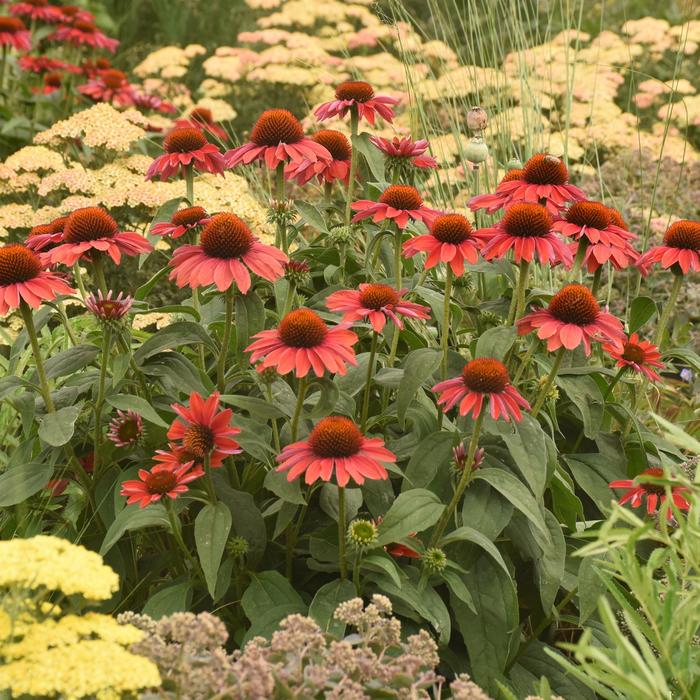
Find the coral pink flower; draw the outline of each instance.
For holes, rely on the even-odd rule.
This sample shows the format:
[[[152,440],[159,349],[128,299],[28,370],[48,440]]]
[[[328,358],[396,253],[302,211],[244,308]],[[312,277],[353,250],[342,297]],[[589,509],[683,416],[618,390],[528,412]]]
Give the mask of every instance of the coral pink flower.
[[[204,472],[201,468],[191,468],[193,463],[188,463],[175,469],[159,465],[154,466],[150,471],[143,469],[139,470],[138,479],[124,481],[121,486],[120,495],[127,497],[127,506],[138,502],[141,509],[153,503],[160,501],[163,496],[167,496],[173,500],[188,490],[187,484],[203,476]]]
[[[285,177],[295,180],[301,185],[305,184],[316,176],[319,182],[331,183],[336,180],[341,180],[347,185],[349,178],[351,151],[351,146],[346,136],[339,131],[331,130],[322,130],[312,135],[312,140],[324,147],[331,154],[331,160],[311,160],[305,159],[301,161],[289,163],[285,169]]]
[[[478,260],[478,252],[482,242],[475,237],[472,227],[468,220],[462,214],[443,214],[436,217],[433,221],[428,234],[414,237],[403,243],[403,256],[409,258],[420,252],[427,252],[427,257],[424,264],[426,270],[434,267],[440,262],[448,263],[456,276],[461,276],[464,272],[464,263],[476,264]]]
[[[700,271],[700,222],[681,220],[672,224],[664,234],[663,245],[653,247],[641,255],[638,264],[642,272],[646,275],[653,264],[658,263],[665,269],[671,268],[676,271],[686,274]]]
[[[386,188],[377,202],[370,200],[360,200],[352,203],[351,208],[357,212],[351,221],[356,222],[369,217],[376,223],[390,218],[400,229],[404,229],[410,220],[422,221],[429,225],[442,213],[424,206],[421,195],[416,188],[406,185],[391,185]]]
[[[459,415],[466,415],[470,413],[475,420],[483,411],[485,399],[489,400],[491,417],[495,419],[502,418],[507,421],[520,421],[522,417],[521,408],[529,410],[530,406],[521,394],[512,386],[507,369],[503,363],[494,358],[477,358],[467,363],[458,377],[440,382],[432,388],[434,392],[440,393],[437,404],[446,412],[459,403]]]
[[[663,363],[659,361],[661,356],[657,346],[645,340],[640,341],[637,333],[633,333],[629,338],[621,338],[622,346],[611,344],[603,344],[603,349],[615,360],[618,367],[629,367],[636,371],[641,373],[651,381],[661,381],[661,377],[652,368],[663,368]]]
[[[392,97],[380,95],[376,96],[372,87],[369,83],[361,81],[346,81],[336,87],[335,100],[321,104],[315,111],[315,115],[320,122],[335,116],[342,118],[351,110],[355,110],[360,120],[365,119],[373,126],[377,114],[391,124],[394,114],[391,106],[398,104],[399,100]]]
[[[361,486],[366,479],[383,480],[388,479],[388,472],[383,464],[395,464],[396,456],[384,446],[383,440],[379,438],[367,438],[350,419],[340,416],[329,416],[319,421],[306,439],[287,445],[277,459],[280,465],[276,470],[280,472],[288,471],[287,480],[292,481],[304,473],[306,484],[311,484],[318,480],[331,481],[334,474],[338,486],[345,487],[351,479]]]
[[[18,308],[22,300],[35,309],[39,307],[42,301],[52,301],[59,295],[76,293],[58,274],[41,269],[43,265],[38,255],[21,244],[10,244],[0,248],[0,316],[4,316],[14,309]]]
[[[10,46],[19,51],[30,51],[32,42],[30,33],[26,28],[23,22],[17,18],[4,16],[0,18],[0,46],[5,47]]]
[[[53,264],[60,263],[71,266],[88,253],[107,253],[116,265],[120,263],[122,254],[132,256],[152,251],[153,247],[143,236],[135,232],[120,231],[116,221],[104,210],[98,207],[86,207],[74,211],[68,218],[63,229],[62,243],[46,253],[48,260]]]
[[[210,109],[203,107],[194,107],[191,111],[186,119],[179,119],[175,121],[175,127],[188,127],[197,128],[205,131],[222,141],[228,141],[229,139],[225,130],[214,120],[213,115]]]
[[[117,415],[110,421],[107,436],[106,437],[118,447],[130,447],[138,443],[143,433],[143,422],[141,416],[137,413],[131,410],[125,411],[117,410]]]
[[[109,70],[100,71],[97,76],[86,83],[82,85],[78,86],[78,91],[95,102],[104,102],[111,103],[118,107],[127,107],[133,105],[133,90],[125,73],[116,69],[107,69]]]
[[[384,153],[388,160],[393,160],[403,162],[408,161],[415,167],[423,169],[428,168],[437,168],[438,166],[436,159],[428,155],[424,155],[430,145],[427,140],[423,139],[413,142],[410,137],[395,137],[388,139],[376,136],[371,136],[370,140],[378,149]]]
[[[622,247],[624,242],[636,239],[636,235],[613,223],[611,209],[599,202],[589,201],[579,201],[572,204],[565,213],[563,218],[554,222],[553,228],[563,235],[578,241],[582,240],[590,244],[597,244],[601,243],[607,246],[613,246]]]
[[[656,513],[659,506],[665,502],[667,497],[665,484],[655,481],[665,477],[664,470],[660,468],[650,468],[645,470],[634,479],[617,480],[610,483],[609,487],[615,489],[627,489],[619,501],[620,506],[630,501],[632,508],[638,508],[646,498],[646,510],[649,515]],[[685,511],[689,510],[690,504],[683,494],[688,492],[687,487],[670,485],[672,503],[679,509]],[[673,516],[672,511],[669,507],[667,514],[669,521]],[[644,477],[652,477],[652,481]]]
[[[95,48],[106,49],[112,53],[114,53],[119,44],[118,40],[110,38],[100,31],[97,28],[92,22],[88,22],[81,20],[77,20],[71,25],[59,26],[56,31],[47,38],[53,41],[63,41],[76,46],[88,46]]]
[[[618,210],[612,207],[606,207],[612,225],[624,231],[626,235],[622,244],[606,245],[603,241],[593,244],[589,242],[584,256],[583,263],[589,272],[593,273],[602,265],[609,261],[616,270],[625,269],[638,263],[640,255],[628,241],[635,239],[636,235],[630,233],[626,223]],[[578,243],[573,243],[569,246],[574,256],[578,251]]]
[[[33,87],[32,91],[37,94],[49,95],[61,90],[62,84],[62,75],[58,72],[46,72],[43,77],[43,85],[40,87]]]
[[[580,284],[568,284],[553,296],[547,308],[534,311],[517,321],[518,333],[524,335],[534,330],[538,330],[537,335],[541,340],[547,340],[547,351],[553,351],[563,347],[572,350],[583,343],[586,356],[591,354],[591,341],[604,342],[620,346],[624,337],[621,322],[607,311],[602,311],[598,303],[589,289]]]
[[[180,210],[174,213],[169,221],[157,222],[151,229],[151,235],[167,236],[173,239],[178,238],[190,231],[198,232],[204,226],[212,220],[201,206],[192,206]]]
[[[75,73],[80,72],[79,68],[63,61],[45,56],[38,56],[24,55],[18,59],[18,64],[21,69],[28,72],[37,73],[42,73],[60,71],[66,71]]]
[[[525,203],[515,203],[506,210],[501,220],[492,227],[478,230],[475,235],[486,242],[481,252],[485,260],[502,259],[512,248],[514,261],[519,264],[521,261],[532,262],[537,255],[541,264],[554,264],[561,263],[568,268],[572,266],[572,256],[568,247],[552,230],[552,219],[547,209],[539,204]]]
[[[242,163],[246,165],[256,161],[262,161],[270,169],[275,169],[280,163],[309,161],[314,162],[320,160],[328,162],[332,160],[331,155],[324,146],[305,136],[301,124],[292,113],[284,109],[271,109],[262,113],[252,129],[249,142],[229,151],[225,155],[226,166],[232,168]]]
[[[245,295],[252,285],[249,270],[269,281],[274,281],[284,275],[283,263],[287,261],[287,256],[275,247],[264,244],[254,236],[245,222],[233,214],[223,213],[211,218],[202,231],[199,245],[183,245],[175,251],[169,265],[174,268],[170,274],[170,279],[175,279],[179,288],[187,285],[193,288],[213,284],[221,291],[225,291],[235,283],[240,291]]]
[[[79,21],[90,23],[94,22],[95,18],[93,14],[76,5],[65,5],[58,8],[62,14],[65,22],[69,23]]]
[[[343,321],[351,323],[367,317],[375,332],[379,333],[383,330],[388,318],[392,320],[399,329],[403,329],[403,322],[400,316],[424,320],[430,317],[429,308],[403,299],[408,289],[401,289],[398,293],[393,287],[383,284],[360,284],[358,290],[342,290],[334,292],[327,297],[326,305],[331,311],[343,313]]]
[[[514,179],[509,172],[498,186],[495,193],[476,196],[470,200],[469,205],[472,210],[486,209],[490,213],[518,202],[538,203],[544,205],[554,217],[568,202],[586,199],[585,194],[578,188],[568,183],[569,173],[563,162],[557,157],[546,154],[536,154],[529,159],[522,170],[521,179]]]
[[[56,23],[62,21],[63,15],[60,8],[49,4],[49,0],[28,0],[26,1],[17,3],[10,6],[9,11],[13,15],[25,17],[33,21],[42,21],[48,23]]]
[[[105,296],[101,290],[98,290],[97,294],[90,294],[85,299],[85,305],[93,314],[98,320],[106,322],[113,322],[121,320],[131,309],[134,299],[130,296],[124,296],[123,291],[113,297],[113,291],[109,290]]]
[[[163,146],[166,153],[154,159],[146,174],[146,180],[152,180],[157,176],[163,181],[178,174],[188,166],[200,172],[208,172],[223,175],[224,167],[224,158],[215,145],[209,143],[201,129],[191,127],[175,128],[164,138]]]
[[[59,217],[48,224],[35,226],[31,229],[24,244],[31,250],[38,252],[43,252],[55,247],[61,243],[63,239],[63,229],[68,217]]]
[[[242,431],[230,425],[233,414],[230,408],[219,411],[220,402],[219,393],[215,392],[205,399],[195,391],[189,395],[189,407],[174,403],[172,407],[178,417],[174,420],[167,434],[168,439],[175,442],[176,446],[190,455],[193,461],[202,462],[209,457],[211,467],[220,466],[227,456],[241,453],[242,451],[238,442],[233,438]]]
[[[296,377],[305,377],[311,368],[319,378],[327,371],[344,375],[347,371],[346,364],[357,365],[355,354],[352,346],[357,342],[357,335],[349,330],[347,324],[340,324],[334,327],[328,327],[316,313],[305,307],[290,312],[281,321],[276,329],[262,331],[254,336],[254,341],[246,348],[246,352],[251,352],[251,364],[261,359],[261,368],[275,367],[281,376],[294,370]]]
[[[137,90],[133,85],[132,87],[131,98],[134,106],[140,109],[156,111],[163,114],[171,115],[178,112],[174,105],[158,96]],[[160,127],[155,127],[151,126],[149,130],[160,130]]]

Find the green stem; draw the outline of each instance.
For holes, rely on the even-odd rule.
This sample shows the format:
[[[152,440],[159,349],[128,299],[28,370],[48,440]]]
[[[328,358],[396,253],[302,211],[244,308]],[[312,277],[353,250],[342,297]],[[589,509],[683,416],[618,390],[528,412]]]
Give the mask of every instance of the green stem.
[[[212,478],[211,473],[210,457],[208,455],[204,458],[203,467],[205,473],[204,478],[205,486],[209,499],[211,503],[216,504],[217,500]]]
[[[98,394],[95,402],[94,415],[94,437],[93,441],[94,457],[94,473],[96,477],[99,473],[100,457],[100,453],[102,438],[102,411],[104,406],[107,371],[111,347],[111,330],[106,324],[103,328],[103,341],[101,355],[101,362],[98,386]]]
[[[511,303],[507,325],[511,325],[522,315],[525,305],[525,298],[528,284],[529,272],[529,267],[530,263],[523,258],[520,263],[519,273],[517,287]]]
[[[367,370],[362,408],[361,414],[360,427],[361,432],[364,432],[368,416],[369,411],[370,395],[378,342],[378,333],[373,330],[370,352],[369,362]]]
[[[225,389],[225,382],[226,362],[230,344],[233,319],[234,286],[232,285],[225,291],[225,317],[221,348],[218,361],[217,374],[217,386],[219,391],[223,393]]]
[[[25,325],[34,356],[35,364],[41,391],[45,404],[47,412],[55,412],[55,407],[51,394],[50,388],[46,374],[36,330],[33,320],[32,310],[26,302],[21,301],[19,309]]]
[[[574,282],[579,280],[581,269],[588,245],[588,241],[585,239],[580,239],[576,255],[569,279]]]
[[[108,292],[106,280],[104,272],[103,263],[101,254],[97,253],[94,257],[92,263],[92,267],[96,283],[99,289],[105,294]]]
[[[624,374],[627,368],[625,365],[619,368],[617,373],[613,379],[610,383],[603,397],[605,403],[611,395],[615,386],[616,386]]]
[[[80,293],[81,298],[83,301],[87,298],[87,294],[83,283],[82,276],[80,270],[79,264],[77,261],[73,266],[73,278],[76,282]]]
[[[558,351],[551,369],[548,375],[545,383],[542,387],[533,407],[531,411],[531,415],[534,419],[537,416],[543,405],[555,379],[562,362],[566,349],[563,345]]]
[[[394,237],[394,264],[395,270],[396,290],[400,293],[402,286],[402,260],[401,256],[402,248],[402,233],[401,229],[397,227],[397,230]]]
[[[282,319],[292,310],[294,299],[296,295],[296,284],[292,281],[288,281],[289,286],[280,318]]]
[[[307,384],[306,378],[300,378],[298,384],[298,394],[294,412],[290,426],[291,438],[292,442],[297,441],[298,425],[303,406],[304,399],[306,394]]]
[[[479,438],[485,414],[483,409],[477,418],[475,422],[466,457],[465,466],[452,498],[437,524],[433,533],[430,546],[433,547],[437,546],[447,526],[452,519],[462,496],[470,481],[473,472],[472,467],[474,458],[478,445]]]
[[[275,197],[277,203],[281,205],[285,198],[285,183],[284,170],[285,166],[283,162],[280,162],[277,167],[276,172]],[[280,248],[286,253],[288,248],[287,239],[286,223],[281,216],[278,216],[276,232],[276,246]]]
[[[187,165],[184,169],[185,174],[186,192],[186,198],[191,207],[194,205],[194,169],[192,165]]]
[[[359,119],[356,107],[352,106],[350,111],[351,139],[352,148],[351,149],[351,158],[348,184],[346,194],[345,225],[349,227],[351,220],[351,216],[352,212],[351,208],[354,184],[356,177],[358,162],[356,155],[356,143],[358,132]]]
[[[530,346],[522,360],[512,380],[512,384],[516,387],[525,370],[529,365],[538,345],[538,339],[536,335],[533,335]]]
[[[681,286],[683,282],[683,275],[674,273],[674,279],[667,304],[664,307],[660,318],[655,337],[655,344],[661,347],[665,332],[671,316],[675,309]]]
[[[201,320],[201,310],[200,289],[197,287],[192,287],[192,305],[197,314],[199,319]],[[204,345],[200,343],[198,346],[198,353],[199,365],[202,372],[206,374],[206,365]]]
[[[595,271],[593,280],[592,289],[592,293],[594,297],[597,296],[598,291],[600,287],[602,275],[602,271],[603,267],[601,264]]]
[[[447,377],[449,341],[450,331],[450,320],[453,272],[449,264],[447,264],[445,273],[443,319],[441,330],[441,349],[442,353],[441,372],[441,377],[444,381]]]
[[[166,497],[163,500],[174,539],[185,558],[191,565],[195,573],[200,579],[202,583],[206,585],[204,575],[199,563],[192,554],[183,539],[180,520],[175,512],[172,500]]]
[[[345,488],[338,486],[338,547],[340,570],[340,576],[341,580],[345,580],[347,576],[346,545],[346,519],[345,496]]]
[[[277,455],[281,452],[281,446],[278,426],[277,423],[277,419],[273,417],[271,420],[272,427],[273,439]],[[273,402],[272,389],[271,385],[267,384],[266,388],[267,398],[270,405],[274,405]]]
[[[361,597],[360,573],[361,565],[361,554],[359,549],[355,557],[353,567],[353,573],[352,577],[357,597]]]
[[[330,208],[332,204],[332,198],[333,182],[325,182],[324,185],[324,203],[326,208]]]
[[[78,343],[77,339],[74,334],[63,303],[61,300],[56,300],[56,308],[59,314],[62,323],[68,336],[71,345],[76,346]]]

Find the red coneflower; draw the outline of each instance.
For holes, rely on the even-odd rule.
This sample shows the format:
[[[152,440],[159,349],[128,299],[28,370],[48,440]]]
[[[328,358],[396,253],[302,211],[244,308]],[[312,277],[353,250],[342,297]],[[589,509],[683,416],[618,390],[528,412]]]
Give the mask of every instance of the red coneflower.
[[[85,306],[93,313],[95,317],[102,321],[120,321],[130,310],[134,301],[131,296],[124,296],[124,292],[120,292],[116,297],[110,289],[105,296],[100,289],[96,294],[91,294],[85,298]]]
[[[174,500],[178,496],[188,491],[187,484],[203,476],[204,472],[201,467],[192,468],[192,462],[174,469],[159,465],[154,466],[150,471],[143,469],[139,470],[137,480],[128,480],[123,482],[121,486],[120,495],[127,497],[127,505],[139,503],[140,508],[144,508],[153,503],[160,501],[164,495]]]
[[[359,119],[365,119],[373,126],[377,114],[391,124],[394,114],[390,106],[398,104],[399,100],[390,96],[375,95],[374,90],[369,83],[362,81],[346,81],[337,86],[335,94],[336,99],[322,104],[315,111],[315,115],[320,122],[335,116],[342,118],[352,109],[356,111]]]
[[[561,159],[548,154],[536,154],[525,163],[520,178],[516,179],[508,173],[498,186],[495,193],[476,196],[470,200],[469,205],[472,210],[486,209],[490,213],[518,202],[538,203],[544,205],[554,217],[568,202],[586,199],[585,194],[578,188],[568,183],[569,173]]]
[[[177,119],[175,122],[175,127],[190,127],[202,129],[222,141],[228,141],[228,136],[225,130],[215,121],[211,110],[204,107],[194,107],[190,112],[187,118],[183,119]]]
[[[351,148],[350,142],[345,135],[338,131],[332,130],[322,130],[312,135],[312,140],[324,147],[330,154],[332,160],[317,160],[313,161],[306,159],[288,164],[285,169],[285,176],[289,179],[296,180],[298,184],[303,185],[316,176],[319,182],[331,183],[337,180],[341,180],[347,185],[350,170]]]
[[[251,281],[249,270],[269,281],[274,281],[284,275],[284,264],[287,260],[287,256],[275,247],[264,244],[254,236],[245,222],[232,213],[222,213],[211,218],[202,231],[199,245],[183,245],[175,251],[169,265],[174,268],[170,274],[170,279],[175,279],[179,288],[187,285],[193,288],[213,284],[222,292],[235,283],[240,291],[245,295],[251,287]]]
[[[175,128],[166,136],[163,142],[165,154],[157,157],[149,167],[145,179],[150,180],[157,176],[163,181],[181,172],[185,167],[190,166],[200,172],[208,172],[223,175],[224,167],[224,158],[215,145],[209,143],[201,129],[191,127]]]
[[[127,107],[133,105],[133,89],[129,82],[126,74],[122,71],[115,69],[106,69],[98,72],[97,76],[93,78],[83,85],[78,86],[78,91],[95,102],[104,102],[111,103],[118,107]]]
[[[52,264],[61,263],[71,266],[86,254],[96,252],[108,254],[115,264],[120,264],[122,253],[131,256],[149,252],[153,249],[150,243],[138,233],[119,230],[117,223],[106,211],[98,207],[85,207],[77,210],[68,216],[63,230],[62,243],[48,252],[47,256]]]
[[[26,247],[20,244],[10,244],[0,248],[0,316],[4,316],[14,309],[19,308],[21,301],[25,302],[34,309],[38,308],[43,301],[52,301],[59,295],[76,293],[60,276],[45,270],[38,255]]]
[[[60,8],[49,4],[48,0],[26,0],[10,6],[9,10],[12,15],[20,16],[28,18],[33,21],[41,21],[49,23],[55,23],[59,22],[64,18]]]
[[[653,247],[641,255],[638,264],[642,272],[646,275],[653,264],[659,263],[663,269],[672,268],[684,274],[700,271],[700,223],[688,220],[681,220],[672,224],[664,234],[663,245]]]
[[[334,475],[338,486],[345,487],[351,479],[361,486],[366,479],[384,480],[388,478],[388,473],[384,465],[396,463],[396,456],[384,446],[383,440],[379,438],[367,438],[352,420],[341,416],[329,416],[319,421],[306,439],[291,444],[285,447],[277,459],[280,465],[276,470],[280,472],[288,471],[287,480],[292,481],[304,473],[306,484],[311,484],[318,480],[330,481]]]
[[[459,376],[439,383],[433,387],[433,391],[440,394],[437,403],[446,412],[459,403],[459,415],[471,414],[475,420],[483,412],[485,399],[489,400],[491,417],[495,420],[501,417],[507,421],[520,421],[522,417],[521,408],[529,409],[530,405],[520,393],[512,386],[507,369],[503,363],[493,358],[477,358],[467,363]]]
[[[622,247],[623,242],[635,239],[636,235],[613,223],[611,209],[602,203],[593,201],[578,201],[571,205],[562,218],[554,222],[553,228],[563,235],[578,241],[583,239],[590,244],[596,244],[601,243],[607,246],[615,246]]]
[[[171,406],[178,416],[173,422],[167,434],[168,439],[176,442],[177,447],[192,455],[193,461],[202,462],[209,457],[211,467],[219,466],[227,456],[241,453],[242,451],[238,442],[233,438],[242,431],[230,425],[233,414],[231,408],[219,411],[220,397],[218,392],[212,393],[206,400],[196,392],[192,392],[189,397],[189,407],[175,403]]]
[[[430,317],[428,307],[403,299],[408,289],[397,290],[387,284],[360,284],[358,290],[342,290],[334,292],[327,297],[326,305],[331,311],[343,313],[343,322],[351,323],[367,317],[375,332],[379,333],[383,330],[388,318],[392,320],[399,329],[403,329],[403,322],[400,316],[424,320]]]
[[[416,236],[403,243],[403,256],[409,258],[420,252],[428,253],[424,265],[426,270],[435,267],[440,261],[449,264],[454,274],[460,277],[464,272],[465,261],[471,264],[476,264],[478,260],[478,252],[482,243],[474,234],[473,228],[467,219],[462,214],[440,214],[433,221],[428,234]]]
[[[110,421],[108,429],[107,438],[118,447],[129,447],[137,444],[143,433],[143,422],[141,416],[136,412],[131,410],[125,411],[117,410],[117,415]]]
[[[29,232],[25,243],[26,247],[33,251],[38,252],[44,251],[56,246],[62,241],[62,229],[59,231],[54,231],[52,223],[32,227]]]
[[[25,71],[39,74],[42,73],[58,71],[65,71],[73,73],[79,73],[80,69],[76,66],[57,59],[44,56],[38,56],[24,55],[19,58],[17,62],[20,68]]]
[[[534,311],[517,321],[518,333],[524,335],[534,330],[538,330],[537,335],[541,340],[547,340],[547,351],[553,351],[563,347],[571,351],[583,342],[586,356],[591,353],[591,341],[606,342],[619,345],[624,337],[621,321],[606,311],[602,311],[597,301],[589,289],[579,284],[568,284],[553,296],[547,308]]]
[[[80,66],[80,70],[86,77],[91,78],[96,76],[101,71],[110,69],[112,66],[110,60],[105,57],[99,57],[94,60],[90,59],[85,59]]]
[[[197,206],[192,206],[180,210],[174,213],[169,221],[157,222],[151,229],[151,235],[167,236],[173,239],[178,238],[190,231],[197,231],[211,221],[211,219],[203,207]]]
[[[604,344],[603,349],[615,360],[618,367],[629,367],[642,374],[651,381],[661,381],[661,377],[652,368],[663,368],[663,363],[659,361],[661,356],[657,346],[645,340],[640,341],[638,334],[634,333],[628,338],[623,337],[621,341],[622,345]]]
[[[163,114],[171,115],[177,113],[177,110],[173,104],[156,95],[140,91],[133,86],[131,94],[133,105],[139,109],[156,111]],[[152,130],[160,130],[160,127],[151,127]]]
[[[667,499],[666,486],[658,481],[665,478],[664,470],[660,468],[650,468],[645,470],[634,479],[617,480],[609,483],[610,488],[627,490],[619,500],[619,504],[623,505],[629,501],[632,508],[637,508],[646,500],[646,510],[649,515],[656,513],[658,509]],[[671,485],[671,496],[673,504],[680,510],[689,511],[690,504],[683,494],[688,492],[687,487]],[[670,520],[673,516],[672,509],[668,509],[666,517]]]
[[[318,160],[331,161],[331,155],[325,147],[304,135],[303,129],[297,118],[286,109],[271,109],[263,112],[256,122],[251,132],[249,142],[227,152],[224,157],[227,167],[232,168],[242,163],[246,165],[256,161],[264,162],[269,169],[275,169],[280,163],[309,161],[314,163]]]
[[[316,313],[305,307],[290,312],[281,321],[276,329],[262,331],[254,336],[254,341],[246,348],[246,352],[251,352],[251,362],[255,363],[262,358],[261,368],[275,367],[281,376],[294,370],[296,377],[305,377],[312,368],[317,377],[322,377],[326,370],[343,375],[347,372],[346,364],[357,365],[355,354],[352,346],[357,342],[357,335],[349,330],[347,324],[340,324],[334,327],[328,327]]]
[[[43,85],[40,87],[33,87],[32,90],[34,93],[47,95],[52,94],[60,90],[62,86],[62,74],[58,72],[47,72],[43,77]]]
[[[478,230],[475,235],[486,242],[481,252],[485,260],[502,259],[512,249],[515,263],[519,263],[524,260],[529,263],[537,256],[541,264],[554,264],[561,263],[567,268],[571,267],[573,260],[569,248],[553,231],[553,221],[547,209],[539,204],[525,203],[515,203],[506,210],[502,219],[492,227]]]
[[[55,32],[47,38],[52,41],[63,41],[76,46],[89,46],[93,48],[97,48],[106,49],[112,53],[114,53],[119,44],[118,40],[110,38],[100,31],[97,28],[92,22],[81,20],[77,20],[71,25],[60,26]]]
[[[31,40],[31,35],[22,21],[17,18],[4,16],[0,18],[0,46],[10,46],[19,51],[27,51],[31,50],[32,41]]]
[[[430,168],[437,168],[438,166],[436,159],[428,155],[424,155],[429,146],[429,141],[422,139],[414,142],[410,137],[395,137],[388,139],[377,136],[371,136],[369,139],[374,146],[384,153],[388,160],[396,160],[402,163],[408,162],[415,167],[423,169]]]
[[[429,226],[442,212],[424,206],[422,197],[416,188],[406,185],[390,185],[384,191],[377,202],[370,200],[361,200],[351,203],[352,210],[357,212],[351,221],[356,222],[369,217],[376,223],[390,218],[400,229],[404,229],[410,220],[423,221]]]
[[[81,21],[90,23],[94,22],[95,16],[88,11],[76,5],[65,5],[58,8],[61,12],[66,22],[70,22]]]

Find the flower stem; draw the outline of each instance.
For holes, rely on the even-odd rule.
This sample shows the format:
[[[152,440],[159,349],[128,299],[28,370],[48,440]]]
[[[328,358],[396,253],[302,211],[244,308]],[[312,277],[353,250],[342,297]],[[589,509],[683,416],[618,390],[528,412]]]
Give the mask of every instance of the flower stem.
[[[95,420],[93,445],[94,453],[94,472],[95,476],[99,476],[100,457],[100,453],[102,438],[102,411],[104,406],[107,370],[109,357],[111,348],[111,331],[109,327],[105,325],[103,329],[103,341],[101,355],[101,362],[98,386],[98,394],[95,402],[94,415]]]
[[[194,170],[192,164],[185,166],[184,170],[185,174],[186,192],[186,198],[191,207],[194,205],[194,196],[193,192],[194,188]]]
[[[181,523],[176,513],[171,499],[166,496],[163,499],[168,518],[173,536],[184,557],[191,565],[195,573],[204,585],[205,579],[199,563],[192,554],[190,550],[187,546],[182,536]]]
[[[55,405],[54,405],[41,353],[36,330],[33,320],[32,310],[27,303],[21,300],[19,309],[22,316],[27,334],[29,338],[33,353],[42,396],[44,400],[47,412],[55,412]]]
[[[538,345],[538,340],[536,335],[534,335],[530,345],[517,370],[512,380],[512,385],[517,385],[525,370],[529,365]]]
[[[529,275],[529,267],[530,263],[523,258],[520,263],[518,282],[517,287],[512,300],[507,325],[511,325],[522,315],[525,305],[525,299]]]
[[[378,333],[373,331],[371,344],[369,361],[366,375],[365,388],[361,413],[360,428],[361,432],[364,432],[368,416],[370,399],[371,387],[372,380],[376,356],[378,340]]]
[[[664,306],[662,314],[660,318],[655,337],[655,344],[660,347],[671,316],[675,309],[678,297],[683,280],[683,275],[679,274],[675,274],[673,283],[667,304]]]
[[[362,557],[359,549],[354,559],[353,570],[353,574],[352,576],[356,594],[359,597],[361,597],[361,588],[360,577],[361,563]]]
[[[92,267],[96,283],[103,294],[107,294],[107,285],[104,273],[103,263],[101,255],[99,253],[94,256],[92,263]]]
[[[285,200],[285,190],[284,163],[280,162],[277,167],[276,171],[275,194],[275,199],[279,206]],[[280,248],[286,253],[288,249],[287,239],[286,222],[278,215],[276,233],[276,246]]]
[[[226,361],[229,349],[233,322],[233,306],[234,298],[233,296],[234,288],[233,284],[225,291],[225,317],[221,348],[218,362],[217,373],[217,386],[219,391],[223,394],[225,387],[225,381]]]
[[[472,467],[477,448],[485,412],[483,408],[475,422],[466,457],[465,466],[452,498],[437,524],[433,533],[431,540],[431,547],[437,546],[447,526],[453,517],[456,509],[464,492],[470,481],[473,472]]]
[[[592,290],[593,297],[597,296],[598,291],[600,287],[602,276],[602,264],[595,270],[593,279]]]
[[[572,282],[579,281],[580,273],[588,245],[588,241],[585,239],[580,239],[576,255],[571,272],[570,279]]]
[[[558,351],[551,369],[544,384],[541,389],[533,407],[531,411],[531,415],[534,419],[541,409],[545,401],[551,387],[555,379],[562,362],[566,349],[563,345]]]
[[[83,282],[78,261],[73,266],[73,277],[75,280],[79,290],[81,298],[83,301],[86,299],[87,295]]]
[[[351,220],[351,206],[353,198],[353,191],[357,170],[358,164],[356,152],[356,141],[358,134],[359,119],[356,106],[352,106],[350,112],[351,138],[351,156],[350,167],[346,197],[345,221],[345,225],[349,227]]]
[[[205,474],[204,478],[205,486],[210,502],[216,505],[217,499],[211,474],[210,456],[208,454],[204,459],[203,463],[203,467]]]
[[[624,374],[627,368],[625,365],[619,368],[617,373],[613,379],[610,383],[603,397],[605,403],[611,395],[615,386],[616,386]]]
[[[444,381],[447,376],[450,327],[450,317],[453,273],[449,263],[446,267],[445,277],[444,292],[443,322],[441,329],[441,348],[442,352],[441,373],[441,377]]]
[[[291,438],[292,442],[296,441],[297,437],[299,419],[301,414],[306,393],[307,385],[306,378],[300,378],[298,384],[298,394],[294,412],[290,426]]]
[[[338,486],[338,549],[340,569],[340,576],[341,580],[345,580],[347,576],[346,545],[345,538],[346,519],[345,496],[345,488]]]
[[[278,455],[281,451],[281,446],[278,426],[277,423],[277,419],[273,417],[271,420],[273,439],[275,448]],[[266,387],[266,392],[269,405],[273,405],[272,387],[268,384]]]

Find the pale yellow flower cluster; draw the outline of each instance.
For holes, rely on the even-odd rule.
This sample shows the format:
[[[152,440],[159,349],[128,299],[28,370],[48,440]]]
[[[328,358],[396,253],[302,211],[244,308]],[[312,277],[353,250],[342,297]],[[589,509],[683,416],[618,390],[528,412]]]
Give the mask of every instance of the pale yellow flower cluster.
[[[133,69],[134,74],[142,78],[158,76],[164,78],[181,77],[185,75],[193,58],[206,53],[206,49],[202,45],[192,44],[183,48],[172,46],[163,47],[151,53]]]
[[[55,172],[59,172],[66,169],[63,159],[60,154],[43,146],[27,146],[11,154],[4,162],[5,167],[15,174],[22,172],[40,173]]]

